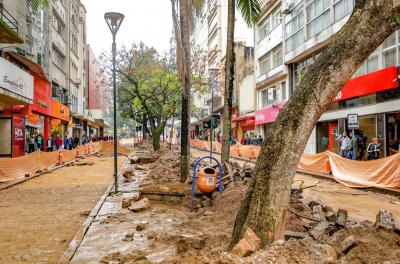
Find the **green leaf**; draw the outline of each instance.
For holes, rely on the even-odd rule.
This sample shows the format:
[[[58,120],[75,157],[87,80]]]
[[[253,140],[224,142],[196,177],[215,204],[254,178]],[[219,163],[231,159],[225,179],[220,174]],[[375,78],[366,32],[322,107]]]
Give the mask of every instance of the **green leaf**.
[[[237,2],[237,6],[243,17],[245,21],[250,27],[254,25],[258,21],[261,11],[261,7],[260,0],[236,0]]]

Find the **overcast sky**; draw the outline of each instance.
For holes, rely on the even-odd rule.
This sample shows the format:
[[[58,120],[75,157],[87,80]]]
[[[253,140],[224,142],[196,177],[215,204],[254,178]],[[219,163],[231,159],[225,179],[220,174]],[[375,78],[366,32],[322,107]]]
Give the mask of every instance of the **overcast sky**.
[[[147,45],[156,48],[162,54],[169,49],[169,43],[172,32],[172,21],[170,0],[81,0],[85,6],[87,11],[87,15],[86,19],[87,25],[87,41],[91,46],[97,56],[104,50],[111,50],[112,35],[107,26],[104,17],[104,12],[119,12],[124,14],[125,18],[117,35],[117,40],[118,46],[123,44],[128,45],[142,41]]]

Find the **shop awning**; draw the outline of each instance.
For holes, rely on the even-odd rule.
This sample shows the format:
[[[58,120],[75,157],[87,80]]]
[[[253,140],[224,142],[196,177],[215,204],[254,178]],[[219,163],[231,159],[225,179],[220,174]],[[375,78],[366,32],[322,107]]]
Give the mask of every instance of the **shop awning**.
[[[43,69],[40,65],[25,57],[21,55],[16,52],[7,52],[7,54],[14,58],[14,59],[18,61],[22,64],[28,67],[30,71],[31,71],[38,76],[43,79],[47,81],[49,81],[48,80],[45,73]]]
[[[253,114],[250,114],[242,115],[238,117],[233,119],[233,121],[241,121],[246,120],[255,119],[255,114],[251,113]]]

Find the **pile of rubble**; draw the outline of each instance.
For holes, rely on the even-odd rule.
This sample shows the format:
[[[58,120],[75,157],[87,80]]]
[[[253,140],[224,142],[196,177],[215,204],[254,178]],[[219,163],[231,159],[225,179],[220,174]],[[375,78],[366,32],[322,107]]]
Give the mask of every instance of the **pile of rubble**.
[[[131,256],[146,262],[146,257],[161,248],[174,245],[175,249],[173,254],[165,258],[162,263],[285,263],[385,263],[390,264],[400,263],[400,226],[391,213],[382,210],[377,215],[375,223],[368,221],[357,222],[351,219],[351,215],[344,209],[336,210],[320,201],[304,202],[300,188],[293,187],[286,219],[286,231],[282,239],[274,241],[267,249],[260,250],[261,241],[253,230],[247,229],[244,237],[230,253],[226,251],[229,243],[236,215],[247,188],[247,181],[251,174],[251,166],[243,167],[236,163],[229,165],[229,180],[223,193],[214,193],[212,197],[198,194],[194,204],[193,212],[189,212],[190,198],[190,181],[186,183],[179,183],[179,151],[171,151],[162,151],[156,155],[152,153],[143,153],[137,157],[130,157],[134,164],[133,168],[125,171],[124,176],[127,180],[132,180],[136,171],[140,171],[148,175],[141,187],[141,195],[128,200],[124,200],[122,206],[136,213],[155,211],[160,214],[173,212],[180,220],[178,225],[170,226],[171,230],[147,234],[147,238],[163,238],[152,240],[152,247]],[[133,234],[142,228],[139,224],[134,231],[127,233],[124,241],[132,241]],[[172,197],[176,194],[184,195],[172,203]],[[128,256],[116,255],[111,257],[122,259]],[[147,164],[143,157],[154,158]]]

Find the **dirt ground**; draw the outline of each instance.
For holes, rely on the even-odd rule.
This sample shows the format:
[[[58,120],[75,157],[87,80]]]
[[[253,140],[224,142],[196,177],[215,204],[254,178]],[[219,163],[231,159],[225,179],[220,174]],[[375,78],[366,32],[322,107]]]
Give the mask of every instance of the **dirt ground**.
[[[195,198],[194,212],[189,212],[190,196],[190,184],[179,184],[178,164],[176,151],[172,153],[161,153],[161,157],[154,163],[144,165],[145,169],[141,168],[140,173],[146,172],[139,189],[147,191],[172,192],[180,191],[187,195],[182,203],[151,199],[149,208],[139,212],[134,212],[120,206],[124,197],[110,197],[105,207],[101,209],[103,213],[96,218],[72,263],[189,263],[193,264],[208,263],[229,264],[238,263],[276,263],[280,264],[293,263],[319,264],[324,263],[348,263],[353,264],[368,263],[400,263],[400,235],[391,229],[374,227],[375,217],[379,210],[385,210],[393,213],[394,218],[400,219],[399,199],[390,196],[351,189],[331,181],[317,179],[309,176],[297,175],[296,178],[304,181],[304,187],[317,184],[318,186],[304,190],[303,195],[291,202],[291,206],[302,214],[312,218],[321,217],[321,213],[315,213],[313,207],[308,205],[308,201],[318,201],[324,210],[329,207],[336,214],[337,209],[347,209],[349,214],[345,227],[337,225],[329,220],[328,227],[322,231],[319,238],[315,238],[312,234],[321,222],[327,223],[323,211],[323,220],[315,222],[303,218],[296,214],[289,212],[286,221],[286,231],[301,231],[306,237],[302,239],[294,239],[278,241],[265,250],[260,250],[247,257],[240,257],[226,251],[231,236],[236,214],[248,183],[241,181],[229,184],[223,193],[214,193],[212,201],[204,196]],[[343,246],[350,236],[354,239],[353,244],[343,251]]]
[[[0,192],[0,263],[8,264],[13,263],[56,263],[81,225],[106,189],[112,181],[113,165],[113,157],[87,157],[80,162],[93,162],[92,165],[64,167],[51,172]],[[120,157],[119,163],[123,161],[124,157]]]

